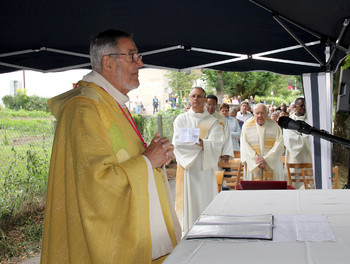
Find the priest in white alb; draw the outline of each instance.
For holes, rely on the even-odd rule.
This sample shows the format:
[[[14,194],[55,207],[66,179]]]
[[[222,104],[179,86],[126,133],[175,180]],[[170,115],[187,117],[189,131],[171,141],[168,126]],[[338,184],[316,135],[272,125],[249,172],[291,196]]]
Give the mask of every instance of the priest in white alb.
[[[221,160],[225,162],[227,162],[234,157],[233,154],[233,145],[231,135],[230,126],[227,118],[216,111],[218,99],[215,95],[211,94],[207,96],[206,101],[206,108],[209,114],[213,116],[218,119],[219,125],[220,123],[223,127],[224,135],[224,140],[221,155]]]
[[[246,163],[247,170],[244,176],[244,180],[284,180],[282,157],[284,149],[282,131],[276,122],[268,118],[266,106],[261,102],[254,107],[254,116],[245,122],[242,128],[241,139],[241,161]]]
[[[310,144],[310,136],[306,134],[302,134],[295,130],[283,129],[283,134],[284,144],[286,148],[286,152],[285,157],[286,163],[312,163],[312,154]],[[305,99],[301,97],[295,100],[295,112],[289,117],[294,120],[299,120],[303,121],[307,123],[307,117],[305,107]],[[301,183],[294,183],[292,187],[299,188],[304,185]],[[288,171],[285,171],[286,176]]]
[[[174,152],[178,165],[176,179],[176,211],[180,221],[182,220],[183,231],[186,233],[192,226],[197,219],[218,193],[215,171],[217,167],[218,160],[221,153],[224,136],[223,132],[223,128],[216,118],[209,114],[204,107],[206,96],[204,89],[200,87],[194,87],[189,95],[189,100],[191,104],[191,109],[187,112],[178,116],[174,122],[174,128],[173,143],[175,148]]]

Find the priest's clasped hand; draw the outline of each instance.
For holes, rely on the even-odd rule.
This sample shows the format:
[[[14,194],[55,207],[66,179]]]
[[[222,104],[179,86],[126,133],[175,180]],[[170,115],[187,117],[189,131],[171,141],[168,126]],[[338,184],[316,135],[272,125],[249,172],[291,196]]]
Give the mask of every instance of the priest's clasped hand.
[[[151,163],[152,164],[152,168],[155,168],[160,167],[164,165],[168,165],[171,161],[171,160],[175,158],[174,153],[173,154],[174,147],[171,143],[167,138],[162,138],[158,132],[157,132],[150,144],[143,153],[143,155],[147,157]]]
[[[258,166],[261,170],[265,170],[266,168],[266,163],[265,159],[261,156],[258,156],[256,159],[256,164],[258,164]]]

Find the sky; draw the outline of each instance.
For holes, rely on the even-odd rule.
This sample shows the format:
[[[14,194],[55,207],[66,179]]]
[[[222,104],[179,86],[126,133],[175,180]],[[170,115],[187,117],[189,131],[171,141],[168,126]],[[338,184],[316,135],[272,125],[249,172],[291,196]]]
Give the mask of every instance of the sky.
[[[27,96],[36,95],[42,97],[46,97],[50,98],[57,95],[69,90],[73,88],[73,84],[81,80],[83,76],[87,74],[91,70],[85,70],[82,69],[78,70],[71,70],[62,72],[54,73],[42,73],[33,71],[25,70],[25,85]],[[16,80],[22,83],[23,88],[23,70],[9,73],[0,74],[0,100],[6,95],[10,95],[10,84],[12,80]],[[0,102],[3,105],[2,99]]]

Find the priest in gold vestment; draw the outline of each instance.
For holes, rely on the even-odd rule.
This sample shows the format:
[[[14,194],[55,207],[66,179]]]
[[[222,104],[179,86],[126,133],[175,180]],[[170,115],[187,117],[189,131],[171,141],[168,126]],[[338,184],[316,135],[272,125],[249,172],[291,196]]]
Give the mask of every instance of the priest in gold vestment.
[[[244,176],[244,180],[286,180],[286,179],[283,173],[283,168],[282,157],[284,149],[282,132],[278,124],[267,116],[267,108],[263,103],[259,103],[254,108],[254,116],[245,122],[242,128],[241,139],[241,161],[246,163],[247,170]]]
[[[92,264],[113,263],[161,263],[176,245],[181,236],[181,231],[170,194],[167,179],[161,168],[173,159],[173,146],[167,138],[161,138],[158,133],[148,147],[144,141],[126,105],[129,91],[138,87],[138,70],[143,64],[134,42],[129,34],[114,30],[109,30],[101,33],[91,41],[90,54],[93,71],[79,81],[76,88],[49,100],[49,106],[57,121],[57,125],[52,153],[48,184],[41,259],[41,264],[76,263]]]

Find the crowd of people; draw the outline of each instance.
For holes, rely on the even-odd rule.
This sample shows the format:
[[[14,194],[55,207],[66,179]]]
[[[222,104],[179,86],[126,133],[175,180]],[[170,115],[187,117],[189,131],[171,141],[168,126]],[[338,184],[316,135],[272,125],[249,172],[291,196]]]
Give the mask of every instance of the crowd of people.
[[[308,135],[303,135],[296,131],[282,130],[278,124],[278,119],[282,116],[288,116],[295,120],[307,121],[305,110],[305,98],[297,98],[288,108],[284,102],[278,107],[260,102],[256,104],[253,97],[243,101],[238,106],[230,101],[228,96],[224,96],[222,105],[218,105],[218,98],[213,94],[206,95],[204,90],[200,87],[196,87],[191,92],[189,96],[191,107],[185,110],[184,114],[179,115],[174,122],[174,131],[173,142],[175,149],[174,153],[178,164],[178,172],[183,172],[180,177],[177,173],[177,182],[176,209],[183,222],[183,229],[186,233],[217,193],[215,183],[211,184],[215,179],[215,170],[220,159],[225,162],[233,158],[234,151],[240,151],[241,161],[246,167],[244,180],[275,180],[282,181],[287,180],[287,173],[281,157],[285,156],[286,161],[291,163],[306,162],[312,162]],[[198,129],[197,135],[191,134],[185,137],[184,133],[188,133],[189,129]],[[211,120],[210,124],[203,120]],[[300,184],[294,187],[301,188]],[[216,128],[221,126],[221,131]],[[183,137],[189,139],[184,141]]]

